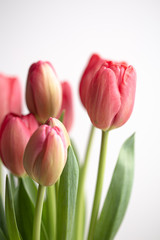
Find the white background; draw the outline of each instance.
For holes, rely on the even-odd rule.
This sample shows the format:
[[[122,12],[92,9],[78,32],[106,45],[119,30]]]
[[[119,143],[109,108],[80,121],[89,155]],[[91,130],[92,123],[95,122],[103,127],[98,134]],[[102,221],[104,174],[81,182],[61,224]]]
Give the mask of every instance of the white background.
[[[0,71],[7,74],[16,75],[20,77],[24,93],[27,72],[29,67],[33,62],[40,60],[46,60],[51,61],[55,68],[58,75],[61,80],[67,79],[72,84],[74,93],[75,117],[74,125],[71,132],[71,136],[75,141],[80,153],[81,159],[83,159],[88,133],[89,133],[90,121],[80,102],[78,91],[79,80],[90,55],[95,52],[99,53],[104,58],[116,60],[123,60],[134,66],[137,71],[137,89],[135,107],[132,115],[128,122],[122,127],[111,132],[109,138],[109,148],[106,167],[106,174],[104,183],[103,198],[104,199],[120,147],[126,138],[136,131],[136,149],[135,176],[133,189],[130,203],[125,218],[115,239],[118,240],[160,240],[160,234],[160,136],[160,57],[160,1],[156,0],[112,1],[99,0],[89,1],[42,0],[32,1],[16,1],[0,0]],[[95,180],[98,163],[98,157],[100,137],[100,131],[97,129],[91,156],[87,181],[86,189],[88,200],[88,209],[91,209]],[[25,105],[25,98],[23,98],[23,113],[27,113],[27,109]]]

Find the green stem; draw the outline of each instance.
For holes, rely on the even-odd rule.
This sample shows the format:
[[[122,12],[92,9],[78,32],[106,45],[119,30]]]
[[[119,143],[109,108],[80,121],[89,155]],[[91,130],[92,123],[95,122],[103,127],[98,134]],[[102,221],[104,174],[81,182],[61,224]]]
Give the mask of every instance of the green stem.
[[[60,181],[60,177],[55,184],[55,190],[56,200],[56,204],[58,201],[58,194]]]
[[[0,158],[0,195],[2,198],[3,194],[3,180],[2,167],[2,163]]]
[[[47,187],[47,204],[48,216],[47,214],[48,218],[48,222],[49,228],[48,226],[49,231],[48,233],[49,239],[56,239],[56,200],[55,185]]]
[[[33,226],[33,231],[32,240],[40,240],[40,237],[41,223],[42,212],[43,204],[45,189],[45,186],[43,186],[39,184],[37,198],[35,210],[35,212]]]
[[[93,240],[94,229],[95,229],[97,219],[99,208],[101,197],[102,190],[103,184],[104,175],[105,167],[106,157],[107,151],[108,133],[110,132],[106,131],[107,132],[102,131],[101,148],[99,162],[99,166],[97,180],[95,193],[93,206],[92,211],[91,219],[90,224],[89,232],[88,236],[88,240]]]
[[[83,217],[84,213],[83,211],[84,197],[84,185],[86,176],[87,168],[88,165],[90,152],[93,138],[95,128],[92,126],[91,128],[89,137],[86,151],[84,163],[81,169],[79,178],[79,182],[77,198],[76,212],[75,225],[75,233],[74,238],[77,240],[82,240],[83,238],[83,229],[84,221]]]

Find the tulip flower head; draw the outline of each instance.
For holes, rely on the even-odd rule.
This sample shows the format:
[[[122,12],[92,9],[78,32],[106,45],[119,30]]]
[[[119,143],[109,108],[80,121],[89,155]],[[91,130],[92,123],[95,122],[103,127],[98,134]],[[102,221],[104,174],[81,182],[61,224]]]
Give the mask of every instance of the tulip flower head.
[[[39,61],[39,62],[32,64],[29,70],[27,81],[26,94],[26,100],[29,111],[35,115],[39,122],[43,123],[50,117],[55,117],[59,113],[61,106],[62,98],[62,94],[61,85],[58,79],[54,69],[51,64],[52,63]]]
[[[0,75],[0,88],[1,92],[0,97],[0,125],[1,125],[4,118],[8,113],[12,112],[17,114],[21,114],[21,102],[22,104],[21,97],[21,88],[19,80],[17,77],[12,77],[1,74]]]
[[[32,134],[38,127],[38,123],[35,118],[32,114],[29,114],[25,116],[21,116],[10,113],[5,118],[2,124],[0,132],[0,152],[1,158],[4,164],[13,174],[18,176],[22,176],[25,174],[25,170],[23,166],[23,156],[25,148],[29,139]]]
[[[125,62],[119,63],[106,60],[100,67],[95,74],[92,79],[90,79],[87,87],[86,94],[86,98],[82,98],[85,100],[84,104],[93,125],[105,131],[120,127],[128,120],[132,112],[134,103],[136,86],[136,74],[135,70],[132,66],[128,66]],[[85,89],[82,90],[85,91]]]
[[[66,162],[67,158],[67,149],[70,143],[69,137],[67,132],[63,124],[59,120],[54,118],[50,118],[46,124],[40,126],[31,137],[27,145],[24,155],[24,167],[29,176],[41,185],[48,186],[53,184],[57,181],[61,174]]]
[[[58,118],[60,117],[63,111],[64,111],[64,114],[63,123],[65,126],[68,132],[70,130],[72,125],[74,116],[73,105],[73,98],[72,89],[69,83],[69,82],[66,81],[61,83],[62,89],[62,103],[60,111],[57,117]]]

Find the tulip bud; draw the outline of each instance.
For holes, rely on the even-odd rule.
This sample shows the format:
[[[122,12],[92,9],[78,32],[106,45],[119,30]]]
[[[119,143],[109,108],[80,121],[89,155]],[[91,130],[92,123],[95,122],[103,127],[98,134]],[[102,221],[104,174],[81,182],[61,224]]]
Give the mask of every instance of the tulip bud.
[[[11,112],[18,114],[21,114],[21,89],[20,84],[18,79],[19,78],[6,76],[2,74],[0,74],[0,91],[1,89],[0,96],[0,125],[1,127],[2,122],[7,114]]]
[[[35,115],[39,122],[43,123],[50,117],[56,116],[59,112],[61,107],[62,97],[62,93],[61,86],[54,69],[52,65],[48,62],[44,62],[40,61],[39,62],[32,64],[29,70],[27,81],[26,94],[26,100],[28,108],[31,112]]]
[[[47,122],[49,125],[45,124],[40,126],[31,137],[29,141],[25,150],[23,164],[24,162],[24,167],[29,176],[33,179],[40,184],[45,186],[49,186],[53,184],[57,181],[61,174],[66,162],[67,158],[67,149],[70,143],[68,134],[63,124],[59,120],[50,118]]]
[[[63,82],[61,83],[62,89],[62,103],[60,111],[57,117],[58,118],[60,117],[63,111],[64,111],[64,114],[63,123],[65,126],[68,132],[70,130],[72,125],[74,116],[72,115],[74,115],[73,108],[73,103],[72,90],[70,85],[69,82]]]
[[[136,86],[136,73],[133,67],[129,66],[125,63],[119,63],[108,61],[106,61],[100,68],[90,83],[88,90],[88,96],[86,100],[86,108],[90,118],[94,126],[103,130],[107,130],[120,127],[128,120],[132,112],[134,103]]]
[[[87,97],[88,99],[88,94],[87,94],[90,83],[95,74],[100,67],[104,62],[105,60],[100,57],[99,55],[95,54],[93,54],[90,59],[86,68],[83,74],[80,82],[79,91],[80,96],[82,104],[86,107],[86,102],[85,104]]]
[[[38,123],[35,118],[32,114],[29,114],[25,116],[20,116],[10,113],[5,118],[2,124],[2,126],[0,132],[0,154],[3,162],[6,167],[14,174],[18,176],[21,176],[25,174],[25,171],[23,165],[23,158],[24,150],[30,137],[34,131],[38,128]]]

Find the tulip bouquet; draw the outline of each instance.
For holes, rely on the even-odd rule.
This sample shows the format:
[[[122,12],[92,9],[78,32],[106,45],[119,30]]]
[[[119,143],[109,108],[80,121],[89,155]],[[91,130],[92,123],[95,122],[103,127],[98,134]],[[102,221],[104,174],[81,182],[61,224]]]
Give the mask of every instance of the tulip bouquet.
[[[92,240],[111,240],[115,237],[125,214],[130,197],[133,179],[134,165],[134,134],[126,140],[122,146],[102,209],[99,208],[101,199],[107,149],[107,144],[109,132],[123,125],[130,118],[134,103],[136,83],[136,74],[133,67],[124,62],[115,62],[104,59],[93,53],[82,76],[79,87],[79,92],[82,104],[87,111],[92,124],[83,163],[79,162],[78,155],[73,143],[70,139],[69,134],[73,119],[73,106],[72,89],[68,82],[61,83],[51,63],[40,61],[31,65],[28,74],[26,88],[26,102],[30,113],[26,115],[21,115],[21,95],[19,79],[0,75],[0,104],[1,108],[0,121],[0,155],[1,159],[0,166],[0,240],[81,240],[85,239]],[[87,169],[95,128],[101,129],[102,133],[97,180],[88,231],[85,226],[86,208],[85,195],[85,184]],[[8,170],[5,187],[5,196],[3,190],[3,163]]]

